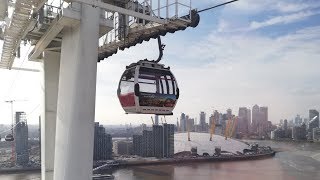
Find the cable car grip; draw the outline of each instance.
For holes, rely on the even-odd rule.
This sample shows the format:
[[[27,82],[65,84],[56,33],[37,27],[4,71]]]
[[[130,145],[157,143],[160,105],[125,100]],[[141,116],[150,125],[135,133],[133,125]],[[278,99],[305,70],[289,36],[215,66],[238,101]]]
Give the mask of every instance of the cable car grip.
[[[165,45],[161,43],[161,39],[159,35],[157,38],[158,42],[159,52],[159,56],[157,60],[155,61],[156,63],[160,62],[163,56],[163,51],[166,45]]]

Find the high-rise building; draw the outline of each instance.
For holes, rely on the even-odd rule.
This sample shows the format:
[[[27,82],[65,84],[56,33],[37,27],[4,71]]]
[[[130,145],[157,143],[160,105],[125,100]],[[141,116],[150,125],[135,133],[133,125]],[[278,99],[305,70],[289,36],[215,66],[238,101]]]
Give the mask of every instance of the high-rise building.
[[[15,137],[16,157],[16,164],[19,166],[25,166],[28,164],[29,160],[28,140],[28,127],[27,123],[26,114],[23,112],[16,112],[15,115],[15,121],[17,125],[15,127]]]
[[[213,114],[213,119],[214,117],[215,124],[220,124],[221,123],[220,120],[220,114],[216,109]]]
[[[252,126],[252,132],[255,133],[257,132],[259,119],[260,119],[260,109],[258,105],[254,105],[252,108],[252,123],[251,128]]]
[[[154,138],[153,131],[149,131],[145,130],[144,132],[143,130],[142,145],[142,157],[153,157],[154,155]],[[157,127],[160,125],[154,125],[153,127],[157,126]]]
[[[158,158],[162,158],[163,157],[164,149],[164,139],[163,126],[157,125],[153,125],[153,135],[154,151],[154,156]]]
[[[205,112],[200,112],[200,124],[199,124],[201,128],[201,131],[206,131],[206,116]]]
[[[299,116],[301,115],[297,115],[294,120],[294,125],[297,126],[303,125],[302,124],[302,118]]]
[[[313,109],[312,109],[310,110],[309,111],[309,126],[308,131],[311,132],[312,132],[313,127],[314,128],[318,128],[319,126],[319,112],[317,110]]]
[[[189,118],[187,122],[187,124],[190,132],[191,131],[195,131],[195,122],[194,118]]]
[[[130,141],[114,141],[113,144],[113,150],[114,154],[119,155],[129,155],[133,154],[133,143]]]
[[[94,150],[93,159],[96,160],[107,160],[112,159],[112,150],[113,146],[112,142],[112,138],[110,134],[106,134],[105,129],[104,127],[97,122],[95,123],[94,138]]]
[[[233,114],[232,116],[232,110],[231,109],[227,109],[227,118],[228,120],[232,119]]]
[[[283,128],[286,132],[288,129],[288,120],[286,118],[283,123]]]
[[[211,116],[209,118],[209,126],[210,128],[212,124],[215,123],[214,116],[212,113]]]
[[[133,154],[136,155],[141,156],[143,155],[142,150],[143,152],[142,142],[143,136],[141,135],[133,135]]]
[[[251,125],[251,109],[249,108],[247,108],[247,113],[248,127],[248,131]]]
[[[262,116],[261,121],[266,122],[268,121],[268,107],[260,107],[260,111]]]
[[[184,132],[187,130],[186,127],[186,115],[183,113],[181,113],[180,120],[180,129],[183,133]]]
[[[248,127],[249,123],[248,116],[248,109],[245,107],[240,107],[239,110],[238,116],[239,120],[238,118],[237,129],[237,133],[246,134],[248,133]]]
[[[164,157],[170,158],[168,157],[173,157],[174,153],[174,125],[172,124],[166,124],[166,122],[163,126],[163,133],[164,149]]]

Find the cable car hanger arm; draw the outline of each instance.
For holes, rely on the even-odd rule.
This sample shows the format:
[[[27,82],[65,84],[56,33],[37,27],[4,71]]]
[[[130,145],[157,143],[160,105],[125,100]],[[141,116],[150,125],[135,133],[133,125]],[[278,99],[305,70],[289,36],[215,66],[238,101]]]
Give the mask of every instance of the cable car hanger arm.
[[[165,47],[165,45],[161,43],[161,39],[159,35],[157,38],[158,42],[159,52],[159,56],[157,60],[155,61],[156,63],[160,62],[161,58],[162,60],[163,55],[163,51]]]

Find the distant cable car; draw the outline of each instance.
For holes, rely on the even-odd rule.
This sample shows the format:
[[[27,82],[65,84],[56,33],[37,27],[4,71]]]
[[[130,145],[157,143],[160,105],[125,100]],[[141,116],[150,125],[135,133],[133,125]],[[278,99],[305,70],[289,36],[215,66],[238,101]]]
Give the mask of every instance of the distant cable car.
[[[13,135],[11,134],[9,134],[5,136],[5,141],[13,141],[14,139]]]
[[[174,76],[170,70],[170,67],[166,67],[162,64],[157,64],[161,59],[163,54],[162,51],[164,47],[161,43],[160,36],[158,39],[160,54],[158,60],[154,61],[145,60],[141,60],[126,67],[126,69],[121,78],[119,83],[118,88],[117,94],[121,104],[126,113],[145,114],[171,115],[179,97],[179,90],[177,82]]]

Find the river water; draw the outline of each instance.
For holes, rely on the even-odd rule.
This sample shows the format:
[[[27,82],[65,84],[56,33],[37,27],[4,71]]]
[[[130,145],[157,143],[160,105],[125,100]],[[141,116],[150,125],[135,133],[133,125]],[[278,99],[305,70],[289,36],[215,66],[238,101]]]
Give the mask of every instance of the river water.
[[[262,180],[320,180],[320,144],[310,143],[279,142],[265,141],[258,141],[259,144],[266,146],[270,146],[279,151],[275,157],[261,160],[230,162],[195,163],[174,165],[148,166],[143,166],[116,170],[111,172],[115,177],[115,179],[124,180],[195,180],[231,179],[244,180],[253,180],[257,179]],[[20,174],[0,175],[0,180],[33,180],[40,179],[40,173],[29,173],[27,174]]]

